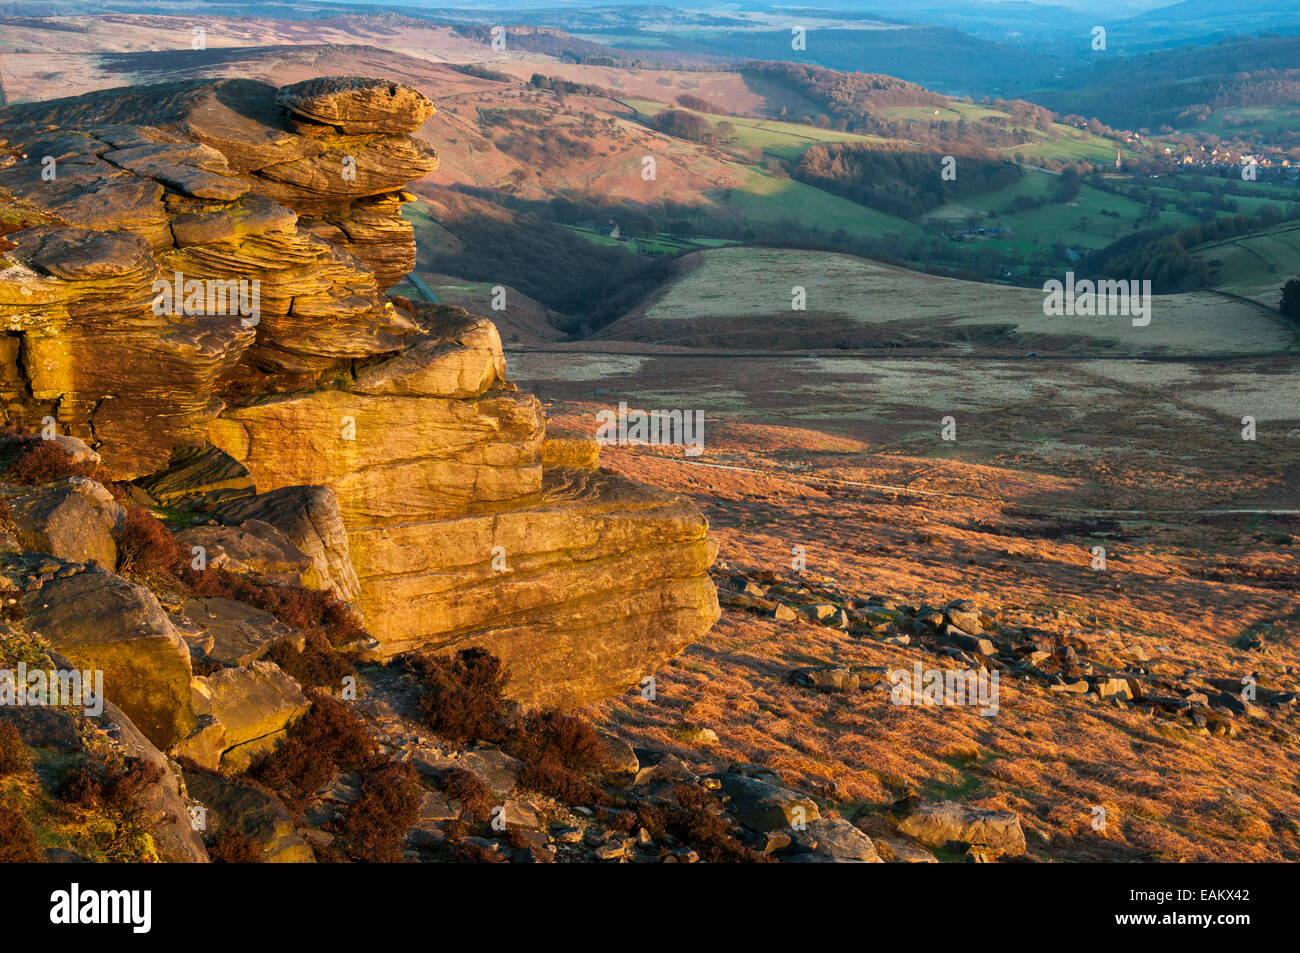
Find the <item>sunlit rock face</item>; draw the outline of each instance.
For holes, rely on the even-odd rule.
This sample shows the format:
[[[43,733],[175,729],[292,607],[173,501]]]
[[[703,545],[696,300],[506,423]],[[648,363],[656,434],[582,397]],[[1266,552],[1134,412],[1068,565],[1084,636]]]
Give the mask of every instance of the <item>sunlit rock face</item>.
[[[455,308],[392,303],[383,292],[415,265],[413,230],[400,216],[406,184],[437,168],[435,149],[411,134],[435,113],[431,102],[411,87],[375,79],[339,76],[278,88],[250,80],[197,81],[117,90],[0,110],[0,201],[7,254],[0,264],[0,395],[10,419],[37,428],[45,419],[96,447],[116,477],[138,478],[166,468],[185,449],[212,444],[247,469],[259,493],[314,486],[333,492],[326,509],[343,531],[298,516],[295,542],[313,557],[311,576],[350,600],[366,619],[379,658],[410,650],[486,646],[513,666],[513,695],[528,703],[574,705],[627,689],[709,629],[720,611],[706,572],[716,553],[703,518],[691,503],[600,470],[593,441],[547,432],[542,407],[508,381],[500,339],[492,323]]]

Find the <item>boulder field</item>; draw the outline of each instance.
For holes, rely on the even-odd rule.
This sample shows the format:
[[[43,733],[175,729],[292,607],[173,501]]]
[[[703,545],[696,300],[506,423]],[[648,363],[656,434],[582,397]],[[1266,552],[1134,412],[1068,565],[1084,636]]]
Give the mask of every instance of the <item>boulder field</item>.
[[[720,612],[708,570],[717,552],[704,519],[692,503],[600,469],[594,440],[548,430],[541,404],[509,383],[500,338],[491,322],[458,309],[391,298],[383,292],[415,266],[414,232],[400,214],[407,183],[437,168],[436,151],[414,135],[435,109],[416,89],[382,80],[340,76],[277,88],[251,80],[205,80],[115,90],[0,109],[0,398],[11,423],[78,438],[101,456],[107,476],[132,483],[136,500],[205,517],[178,537],[232,572],[249,565],[264,575],[332,591],[355,608],[370,635],[363,651],[377,660],[408,651],[487,647],[512,667],[511,696],[528,705],[577,705],[627,689],[710,629]],[[75,486],[26,495],[14,508],[23,548],[96,568],[59,578],[27,594],[31,618],[59,651],[85,665],[152,652],[172,698],[191,674],[178,646],[205,644],[240,665],[258,665],[241,611],[219,602],[186,608],[185,624],[154,618],[155,638],[113,638],[113,627],[83,625],[121,601],[109,535],[55,544],[90,491]],[[239,680],[216,672],[197,679],[185,710],[119,690],[118,704],[163,748],[199,724]],[[264,726],[250,713],[247,730],[230,730],[218,753],[255,741]],[[130,590],[143,617],[157,615],[146,597]],[[97,501],[105,526],[117,519],[108,501]],[[107,670],[110,699],[124,677]]]

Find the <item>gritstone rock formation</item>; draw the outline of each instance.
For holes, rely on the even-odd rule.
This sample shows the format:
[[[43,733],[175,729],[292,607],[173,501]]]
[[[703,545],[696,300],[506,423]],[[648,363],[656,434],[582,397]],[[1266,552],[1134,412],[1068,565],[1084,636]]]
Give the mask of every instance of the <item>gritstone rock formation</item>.
[[[97,450],[114,478],[130,479],[155,502],[201,509],[213,521],[191,537],[233,569],[246,565],[335,592],[361,612],[378,658],[409,650],[485,646],[514,667],[513,695],[528,704],[578,704],[627,688],[709,629],[720,611],[706,571],[716,552],[693,504],[597,469],[594,441],[547,432],[540,403],[508,383],[500,339],[493,324],[457,309],[389,300],[383,292],[415,265],[413,230],[400,214],[405,184],[436,168],[435,150],[412,135],[434,111],[415,89],[381,80],[348,77],[307,81],[279,89],[251,80],[196,81],[110,91],[0,109],[0,282],[0,394],[10,420],[37,428],[45,418]],[[118,704],[147,721],[156,744],[171,744],[195,722],[195,711],[124,696]],[[39,592],[27,597],[68,657],[99,658],[57,623],[62,611]],[[87,572],[61,583],[93,602],[97,575]],[[159,622],[158,645],[174,649],[180,637]],[[188,616],[201,630],[215,609]],[[230,658],[248,662],[243,641]]]

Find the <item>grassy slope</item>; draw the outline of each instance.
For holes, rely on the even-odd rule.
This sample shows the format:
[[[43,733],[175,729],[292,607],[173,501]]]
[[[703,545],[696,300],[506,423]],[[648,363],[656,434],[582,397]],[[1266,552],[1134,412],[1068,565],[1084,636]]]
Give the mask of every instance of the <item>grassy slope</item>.
[[[1268,232],[1199,246],[1194,253],[1209,264],[1215,286],[1221,290],[1257,300],[1269,307],[1277,307],[1282,285],[1290,278],[1300,278],[1300,224],[1288,223]]]
[[[1278,320],[1249,303],[1228,301],[1207,292],[1156,297],[1148,326],[1134,326],[1128,317],[1044,316],[1042,291],[941,278],[848,256],[786,249],[732,248],[702,252],[694,268],[666,285],[645,302],[643,310],[612,324],[603,338],[685,343],[691,335],[706,334],[717,340],[721,328],[743,347],[770,337],[784,347],[797,346],[786,331],[795,320],[827,327],[876,327],[880,333],[854,337],[856,347],[873,342],[907,341],[918,347],[979,347],[1005,350],[1086,353],[1192,355],[1222,353],[1226,346],[1240,353],[1269,353],[1291,348],[1295,335]],[[807,289],[807,310],[803,315],[790,309],[790,288],[795,284]],[[825,339],[802,334],[800,347],[827,347]],[[1010,337],[990,336],[979,329],[1000,326],[1012,332]]]

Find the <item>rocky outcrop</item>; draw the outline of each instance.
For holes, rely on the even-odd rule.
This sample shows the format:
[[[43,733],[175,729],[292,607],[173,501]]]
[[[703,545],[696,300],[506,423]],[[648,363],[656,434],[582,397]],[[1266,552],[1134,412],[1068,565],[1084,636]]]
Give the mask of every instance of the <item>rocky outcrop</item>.
[[[232,389],[253,394],[313,382],[349,359],[398,350],[413,327],[381,294],[415,263],[412,232],[399,216],[403,184],[436,168],[434,150],[400,131],[348,135],[324,124],[299,133],[289,113],[275,106],[276,89],[254,81],[230,80],[117,90],[59,101],[10,107],[2,113],[4,139],[27,158],[0,172],[0,189],[41,209],[57,223],[17,232],[10,267],[0,274],[0,318],[20,337],[6,399],[11,415],[30,421],[52,414],[75,435],[94,438],[124,475],[136,476],[165,466],[171,447],[194,442]],[[366,249],[384,247],[369,264]],[[365,97],[365,84],[354,84],[353,94]]]
[[[0,725],[12,726],[33,756],[36,782],[41,785],[64,776],[72,767],[94,763],[120,765],[134,758],[157,768],[153,775],[135,789],[131,805],[140,826],[148,835],[148,843],[135,846],[140,856],[172,863],[209,861],[207,850],[193,822],[188,797],[178,766],[168,759],[118,706],[106,701],[101,712],[91,714],[75,706],[0,706]],[[76,664],[60,654],[46,651],[27,655],[26,662],[32,669],[68,671]],[[78,851],[95,848],[95,838],[87,837],[83,842],[49,849],[63,853],[61,859],[86,860]],[[0,623],[0,640],[12,647],[16,633],[7,623]],[[37,811],[48,811],[47,803],[33,799]]]
[[[415,263],[412,230],[399,214],[407,183],[436,168],[435,150],[410,135],[434,113],[430,102],[409,86],[347,76],[278,88],[250,80],[197,81],[111,91],[0,110],[0,138],[25,158],[0,171],[0,190],[31,211],[0,271],[0,319],[10,332],[0,348],[0,396],[11,419],[32,425],[47,417],[95,447],[114,476],[133,479],[141,500],[197,513],[179,541],[214,567],[331,589],[360,611],[380,659],[411,650],[486,646],[513,667],[513,697],[531,704],[575,705],[629,688],[712,626],[720,612],[707,570],[716,554],[704,520],[691,503],[600,470],[594,440],[548,430],[541,405],[508,381],[500,337],[491,322],[452,308],[390,300],[383,292]],[[198,630],[189,640],[245,664],[262,648],[238,620]],[[194,726],[154,712],[142,721],[161,738]],[[106,551],[76,553],[77,559],[108,560]],[[181,692],[162,693],[182,709]]]
[[[514,697],[529,703],[576,704],[604,696],[634,684],[714,624],[718,611],[707,569],[715,555],[704,520],[692,504],[604,471],[578,467],[544,469],[541,448],[546,426],[537,401],[505,387],[500,341],[489,322],[437,309],[425,318],[439,336],[358,374],[354,383],[338,389],[278,396],[224,413],[210,428],[211,441],[248,467],[260,488],[325,483],[338,499],[360,588],[359,605],[383,657],[418,648],[485,647],[530,675],[513,684]],[[275,437],[283,433],[303,434],[312,452]]]

